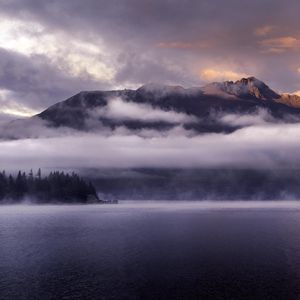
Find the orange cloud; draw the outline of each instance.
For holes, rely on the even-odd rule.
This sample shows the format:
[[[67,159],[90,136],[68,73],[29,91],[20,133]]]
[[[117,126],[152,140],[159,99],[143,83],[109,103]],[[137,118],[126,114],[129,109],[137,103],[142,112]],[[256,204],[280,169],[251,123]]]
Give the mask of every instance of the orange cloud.
[[[285,36],[283,37],[266,39],[259,42],[259,44],[263,47],[265,52],[276,53],[281,53],[291,49],[294,49],[299,47],[300,43],[299,39],[296,38],[291,36]]]
[[[300,75],[300,66],[297,70],[297,74],[298,72]]]
[[[209,68],[208,68],[201,70],[199,73],[200,78],[203,80],[207,81],[226,80],[238,80],[244,77],[249,77],[249,75],[245,73],[242,73],[229,70],[224,70]]]
[[[158,48],[173,49],[194,49],[203,48],[207,48],[210,46],[209,43],[205,42],[183,42],[177,41],[179,42],[161,42],[156,45]]]
[[[259,27],[255,29],[254,34],[258,36],[265,36],[271,32],[274,28],[274,26],[268,25],[264,25],[266,26]]]

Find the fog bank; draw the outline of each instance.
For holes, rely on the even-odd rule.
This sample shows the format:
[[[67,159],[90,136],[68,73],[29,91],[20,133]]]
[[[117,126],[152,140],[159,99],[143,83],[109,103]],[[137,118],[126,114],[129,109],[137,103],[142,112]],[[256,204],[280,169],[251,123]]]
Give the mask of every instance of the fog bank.
[[[180,127],[170,131],[161,133],[154,133],[150,131],[139,132],[139,135],[120,130],[104,135],[97,133],[89,133],[47,138],[13,140],[0,142],[0,162],[1,168],[11,170],[15,169],[44,168],[88,168],[92,167],[99,168],[126,168],[149,167],[177,168],[216,167],[283,168],[300,168],[300,124],[271,124],[255,125],[238,130],[230,134],[214,134],[194,135]]]

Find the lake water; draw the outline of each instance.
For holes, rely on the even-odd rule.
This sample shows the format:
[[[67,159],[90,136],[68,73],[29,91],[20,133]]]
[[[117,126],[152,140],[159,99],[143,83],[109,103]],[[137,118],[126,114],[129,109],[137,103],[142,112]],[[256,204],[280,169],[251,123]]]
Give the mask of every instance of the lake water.
[[[160,299],[227,299],[234,300],[257,299],[300,299],[300,204],[293,202],[261,203],[257,202],[231,203],[161,203],[128,203],[113,205],[61,206],[0,206],[0,299],[32,300],[37,299]]]

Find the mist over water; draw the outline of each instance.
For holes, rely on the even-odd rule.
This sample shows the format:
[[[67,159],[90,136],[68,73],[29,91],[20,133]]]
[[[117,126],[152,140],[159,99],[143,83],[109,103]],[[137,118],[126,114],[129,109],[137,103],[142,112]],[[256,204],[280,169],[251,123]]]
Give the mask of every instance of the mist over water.
[[[98,131],[86,133],[61,127],[54,129],[43,125],[41,120],[32,119],[28,120],[29,124],[13,123],[0,129],[0,161],[2,168],[9,170],[37,168],[100,168],[180,168],[184,169],[195,168],[244,168],[259,169],[263,168],[278,169],[299,169],[299,119],[287,124],[280,122],[267,122],[263,113],[259,112],[255,115],[234,115],[228,114],[216,116],[221,121],[241,128],[229,134],[215,133],[198,134],[179,125],[169,130],[158,131],[149,129],[129,130],[122,126],[114,130],[102,129]],[[8,135],[10,140],[2,139],[4,134]]]
[[[300,240],[299,236],[300,204],[292,201],[264,202],[122,202],[118,205],[54,206],[40,205],[0,206],[0,237],[1,241],[0,254],[0,299],[180,299],[296,299],[300,294],[299,288],[300,272]]]

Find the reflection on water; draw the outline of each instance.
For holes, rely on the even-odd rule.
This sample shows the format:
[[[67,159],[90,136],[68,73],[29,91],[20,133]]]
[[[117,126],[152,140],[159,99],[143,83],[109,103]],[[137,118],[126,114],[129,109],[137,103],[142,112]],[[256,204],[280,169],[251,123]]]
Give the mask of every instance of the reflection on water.
[[[65,206],[0,206],[0,299],[206,299],[299,299],[300,267],[300,203],[294,202],[228,202],[224,203],[206,202],[175,203],[165,202],[128,202],[117,205]]]

